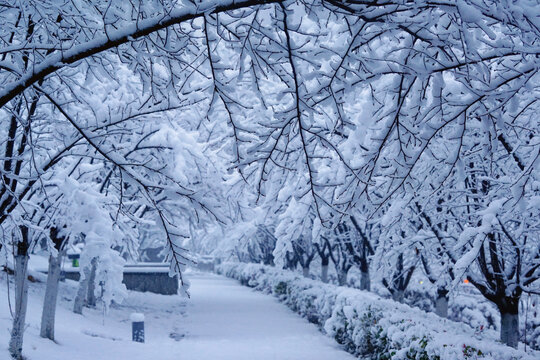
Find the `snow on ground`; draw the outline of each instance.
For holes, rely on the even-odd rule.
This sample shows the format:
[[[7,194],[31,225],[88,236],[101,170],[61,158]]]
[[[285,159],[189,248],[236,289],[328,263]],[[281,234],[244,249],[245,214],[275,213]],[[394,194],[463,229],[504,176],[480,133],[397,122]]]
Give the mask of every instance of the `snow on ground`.
[[[167,296],[148,293],[129,292],[129,296],[122,305],[113,306],[107,315],[98,309],[84,309],[84,316],[73,314],[71,310],[77,283],[69,280],[61,283],[56,325],[56,343],[39,337],[39,327],[45,283],[31,283],[23,354],[30,360],[108,360],[146,360],[150,359],[169,360],[220,360],[265,359],[286,360],[319,359],[346,360],[354,358],[343,351],[330,339],[319,333],[315,326],[297,316],[274,298],[243,287],[235,281],[211,274],[191,273],[189,277],[192,283],[190,301],[177,296]],[[6,293],[6,274],[2,272],[0,276],[0,338],[4,340],[0,347],[0,359],[9,359],[7,349],[11,319]],[[145,314],[146,343],[140,344],[131,342],[131,326],[129,318],[134,311]],[[9,289],[13,297],[13,283]]]
[[[178,338],[179,326],[185,320],[185,300],[178,296],[168,296],[146,293],[129,292],[129,296],[121,307],[113,305],[109,313],[105,314],[99,309],[83,309],[84,317],[71,312],[77,284],[73,281],[62,282],[56,321],[56,343],[39,337],[39,330],[45,283],[30,283],[29,300],[23,354],[30,360],[89,360],[104,359],[124,360],[152,359],[152,354],[163,353],[160,360],[178,359],[178,355],[168,354],[162,349],[173,348],[177,343],[173,338]],[[6,274],[1,272],[0,279],[0,339],[4,339],[0,345],[0,359],[9,359],[7,349],[11,324],[11,318],[6,293]],[[140,312],[146,314],[146,344],[139,344],[131,342],[131,324],[129,318],[132,312]],[[11,284],[10,293],[12,300],[11,305],[14,306],[13,295],[13,284]]]
[[[344,360],[355,359],[353,356],[341,350],[333,340],[320,333],[314,325],[301,318],[272,297],[239,285],[237,281],[210,274],[195,274],[190,277],[192,284],[192,300],[188,304],[188,316],[185,323],[186,337],[181,343],[179,348],[187,355],[182,359],[265,360]]]

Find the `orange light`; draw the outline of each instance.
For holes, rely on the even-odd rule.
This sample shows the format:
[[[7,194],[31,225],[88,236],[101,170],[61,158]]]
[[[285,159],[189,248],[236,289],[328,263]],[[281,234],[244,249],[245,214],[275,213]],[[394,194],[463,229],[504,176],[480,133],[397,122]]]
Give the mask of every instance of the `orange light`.
[[[464,282],[466,284],[470,283],[469,282],[469,280],[468,279],[464,279],[463,283]]]

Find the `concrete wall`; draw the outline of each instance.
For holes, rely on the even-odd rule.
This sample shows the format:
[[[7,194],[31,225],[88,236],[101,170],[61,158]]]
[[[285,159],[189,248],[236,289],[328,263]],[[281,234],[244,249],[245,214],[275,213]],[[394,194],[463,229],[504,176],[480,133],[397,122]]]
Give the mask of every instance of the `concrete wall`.
[[[167,272],[161,271],[152,272],[151,270],[146,270],[139,272],[133,271],[131,269],[123,273],[123,282],[128,290],[132,290],[142,292],[149,292],[166,295],[174,295],[178,293],[179,283],[177,276],[169,277],[168,270]],[[74,281],[79,281],[80,277],[79,271],[70,269],[69,271],[63,271],[61,276]]]
[[[174,295],[178,293],[179,284],[177,276],[169,277],[168,273],[162,272],[153,273],[151,272],[144,272],[140,273],[134,272],[124,272],[123,277],[123,282],[126,286],[128,290],[131,290],[143,292],[151,292],[166,295]]]

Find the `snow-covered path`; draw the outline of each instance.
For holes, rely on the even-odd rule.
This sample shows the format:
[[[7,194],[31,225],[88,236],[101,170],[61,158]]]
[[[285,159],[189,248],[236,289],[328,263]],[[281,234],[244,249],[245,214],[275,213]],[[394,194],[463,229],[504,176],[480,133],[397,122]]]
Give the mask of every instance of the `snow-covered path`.
[[[98,309],[84,309],[84,316],[72,314],[72,309],[77,283],[72,281],[62,282],[56,321],[56,343],[39,337],[39,327],[45,283],[43,276],[42,282],[30,284],[28,312],[23,354],[30,360],[225,360],[353,360],[352,356],[341,350],[335,342],[318,331],[315,326],[302,319],[272,297],[242,286],[236,281],[212,274],[190,273],[188,277],[192,283],[190,301],[179,296],[167,296],[148,293],[130,292],[123,304],[112,307],[108,314],[104,314]],[[0,360],[8,359],[7,345],[11,323],[7,293],[5,273],[0,273],[0,338],[4,340],[0,346]],[[131,342],[129,315],[133,312],[145,313],[146,342],[142,344]]]
[[[301,318],[270,296],[259,293],[239,285],[236,281],[210,274],[193,274],[191,278],[192,284],[191,290],[192,298],[188,305],[186,323],[180,328],[186,331],[186,337],[178,343],[178,351],[182,359],[245,360],[343,360],[354,359],[354,357],[340,349],[333,340],[322,335],[314,325]]]

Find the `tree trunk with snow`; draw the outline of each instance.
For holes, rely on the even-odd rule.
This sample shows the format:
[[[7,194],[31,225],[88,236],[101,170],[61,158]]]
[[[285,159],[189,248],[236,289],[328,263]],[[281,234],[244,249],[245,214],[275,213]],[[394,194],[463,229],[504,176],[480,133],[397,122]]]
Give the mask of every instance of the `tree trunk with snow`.
[[[79,281],[79,285],[76,296],[74,301],[74,305],[73,312],[77,314],[82,314],[83,307],[85,304],[86,297],[88,289],[88,285],[90,276],[91,269],[87,267],[87,268],[83,269],[84,277],[82,273]]]
[[[479,268],[483,277],[486,281],[479,281],[477,277],[473,276],[467,276],[467,278],[485,297],[496,305],[499,311],[501,320],[500,327],[500,340],[507,345],[517,349],[519,338],[519,305],[520,299],[524,291],[523,285],[529,285],[539,278],[534,276],[535,267],[532,272],[525,273],[529,279],[523,282],[521,275],[523,274],[522,263],[517,262],[519,266],[514,267],[512,272],[506,271],[504,265],[505,256],[497,248],[500,235],[491,232],[486,235],[488,240],[481,248],[477,260],[480,265]],[[505,236],[510,236],[509,233]]]
[[[495,291],[484,286],[471,277],[467,279],[472,282],[488,300],[492,301],[497,307],[499,311],[501,320],[500,325],[500,340],[505,344],[514,348],[518,348],[519,336],[519,304],[522,292],[522,288],[515,287],[511,293],[511,296],[504,295],[509,292],[507,283],[506,285],[503,281],[498,281],[499,287],[495,289]]]
[[[298,264],[298,261],[295,255],[292,253],[288,251],[287,250],[285,257],[284,269],[294,271],[296,268]]]
[[[326,239],[324,243],[321,247],[321,244],[317,243],[314,244],[314,248],[315,248],[320,258],[321,262],[321,281],[325,283],[328,283],[328,270],[330,259],[330,248],[329,244],[327,240]]]
[[[397,302],[403,303],[404,301],[405,295],[405,291],[403,290],[396,290],[391,293],[392,297],[393,300]]]
[[[350,220],[356,230],[358,235],[360,236],[361,242],[354,247],[352,242],[347,243],[346,246],[353,259],[354,262],[358,267],[360,271],[360,290],[370,291],[371,287],[369,265],[370,261],[369,256],[374,254],[373,248],[369,239],[369,233],[366,228],[362,228],[354,216],[351,216]]]
[[[87,290],[86,305],[89,307],[95,307],[96,305],[95,286],[96,266],[97,262],[97,258],[93,258],[91,262],[91,268],[89,276]]]
[[[500,340],[507,345],[516,348],[518,347],[519,335],[519,299],[509,297],[505,297],[499,304],[497,304],[500,314],[501,318],[500,329]]]
[[[435,311],[437,315],[443,318],[447,318],[448,316],[448,290],[444,288],[440,288],[438,289],[437,290],[437,295],[435,303]]]
[[[337,272],[338,284],[340,286],[346,286],[347,284],[347,278],[348,272],[343,270]]]
[[[28,257],[29,242],[28,229],[25,225],[20,227],[22,237],[21,241],[16,246],[17,252],[15,256],[15,311],[9,346],[9,351],[13,359],[21,360],[23,359],[22,355],[23,339],[28,298],[28,291],[27,268],[29,256]]]
[[[361,290],[370,291],[370,277],[369,270],[365,271],[361,271],[360,276],[360,288]]]
[[[42,312],[40,336],[54,341],[54,333],[55,317],[61,268],[62,260],[65,252],[63,249],[63,245],[66,238],[59,236],[57,227],[52,227],[50,230],[50,237],[57,252],[56,256],[51,254],[49,257],[49,263],[47,281]]]
[[[321,269],[321,278],[322,282],[327,283],[328,283],[328,270],[329,266],[328,263],[328,259],[326,259],[326,264],[323,260],[322,262]]]
[[[302,273],[304,277],[309,278],[309,273],[310,265],[313,260],[316,253],[315,248],[312,244],[306,241],[304,237],[300,236],[298,240],[292,244],[293,251],[294,253],[294,257],[297,259],[298,263],[302,268]]]
[[[404,263],[404,257],[403,253],[400,253],[397,258],[396,267],[393,272],[391,278],[391,283],[385,278],[381,279],[383,284],[391,294],[393,300],[398,302],[403,303],[405,298],[405,292],[409,284],[416,267],[416,265],[409,266],[408,270]],[[401,237],[404,237],[403,233]]]
[[[63,256],[63,252],[59,252],[57,256],[50,255],[46,288],[42,313],[40,336],[54,341],[54,334],[55,316],[59,283],[61,269],[61,265]]]

